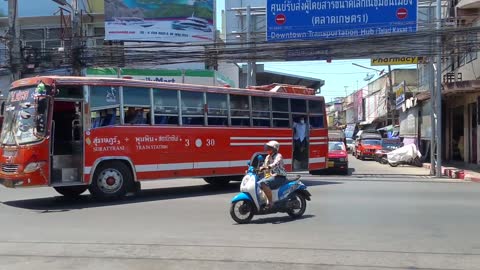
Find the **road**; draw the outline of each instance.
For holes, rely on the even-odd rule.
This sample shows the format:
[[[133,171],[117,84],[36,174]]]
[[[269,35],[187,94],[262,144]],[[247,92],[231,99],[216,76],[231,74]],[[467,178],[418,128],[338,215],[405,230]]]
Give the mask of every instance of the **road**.
[[[480,237],[478,237],[480,184],[459,181],[435,180],[408,168],[401,171],[411,175],[398,176],[389,168],[373,162],[350,160],[355,169],[352,176],[323,175],[302,177],[313,196],[304,218],[295,221],[282,214],[255,217],[250,225],[235,225],[229,214],[229,201],[238,190],[238,182],[223,189],[212,188],[198,179],[167,180],[145,183],[141,194],[121,201],[106,203],[95,202],[87,195],[73,201],[66,200],[48,188],[10,190],[0,186],[0,269],[186,269],[293,269],[326,269],[339,270],[364,269],[480,269]],[[386,170],[390,175],[369,174]]]

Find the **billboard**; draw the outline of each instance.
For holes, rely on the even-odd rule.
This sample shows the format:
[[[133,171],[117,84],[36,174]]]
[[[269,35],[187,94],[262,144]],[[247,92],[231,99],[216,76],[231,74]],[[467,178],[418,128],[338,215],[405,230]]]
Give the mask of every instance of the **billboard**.
[[[214,10],[213,0],[105,0],[105,40],[138,41],[173,42],[210,42],[214,40],[215,29],[213,23]]]
[[[267,0],[267,41],[310,40],[362,37],[366,36],[416,32],[417,28],[417,0],[309,0],[303,1]]]

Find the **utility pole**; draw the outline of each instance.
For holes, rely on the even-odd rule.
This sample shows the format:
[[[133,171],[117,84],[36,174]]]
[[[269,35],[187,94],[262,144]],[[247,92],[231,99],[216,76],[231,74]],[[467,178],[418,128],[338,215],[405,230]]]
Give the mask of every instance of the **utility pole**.
[[[17,80],[21,78],[21,69],[22,59],[20,43],[20,30],[18,16],[18,4],[17,0],[8,0],[8,15],[9,29],[8,38],[7,42],[9,51],[9,57],[11,72],[11,81]]]
[[[395,114],[396,108],[393,104],[391,97],[392,97],[393,89],[393,85],[392,74],[391,65],[388,65],[388,71],[389,87],[387,97],[387,103],[388,101],[387,110],[387,125],[385,126],[388,126],[388,116],[391,115],[391,122],[392,128],[394,127],[395,123],[394,124],[395,118]]]
[[[71,4],[68,3],[67,0],[51,0],[62,6],[66,6],[70,8],[71,22],[72,30],[71,51],[72,71],[72,75],[80,76],[82,71],[81,59],[82,37],[82,32],[81,30],[82,26],[80,20],[80,15],[78,5],[78,0],[71,0]]]
[[[249,53],[249,58],[247,64],[247,86],[252,86],[256,85],[256,63],[254,59],[253,61],[252,44],[252,22],[251,17],[252,19],[251,7],[249,4],[246,8],[246,33],[247,45]]]
[[[442,118],[442,92],[441,94],[442,86],[442,63],[441,65],[442,57],[442,48],[441,37],[440,33],[442,20],[441,13],[441,0],[436,0],[436,16],[437,44],[437,51],[436,60],[437,64],[436,73],[436,95],[435,99],[436,111],[436,177],[441,177],[442,175]]]

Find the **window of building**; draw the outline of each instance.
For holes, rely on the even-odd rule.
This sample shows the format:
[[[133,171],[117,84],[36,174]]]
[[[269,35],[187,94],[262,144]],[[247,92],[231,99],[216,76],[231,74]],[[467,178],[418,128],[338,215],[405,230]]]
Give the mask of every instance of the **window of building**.
[[[276,127],[290,127],[289,104],[288,99],[284,98],[272,98],[272,108],[273,126]]]
[[[227,94],[210,93],[206,93],[207,103],[207,109],[208,125],[228,126],[228,121]]]
[[[153,89],[154,103],[154,124],[159,125],[178,125],[179,123],[178,112],[179,114],[178,105],[178,91],[174,90]]]
[[[257,126],[270,127],[270,98],[266,97],[262,97],[252,96],[252,112],[253,126]]]
[[[250,126],[250,109],[249,96],[239,95],[230,95],[230,106],[231,120],[231,124],[234,126]]]

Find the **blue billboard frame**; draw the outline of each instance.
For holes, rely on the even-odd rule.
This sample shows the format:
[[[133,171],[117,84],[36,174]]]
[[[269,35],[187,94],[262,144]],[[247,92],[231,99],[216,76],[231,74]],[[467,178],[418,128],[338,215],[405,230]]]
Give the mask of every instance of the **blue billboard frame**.
[[[266,14],[267,18],[267,41],[310,40],[344,38],[354,38],[377,35],[385,35],[399,33],[413,33],[417,31],[417,0],[267,0]]]

